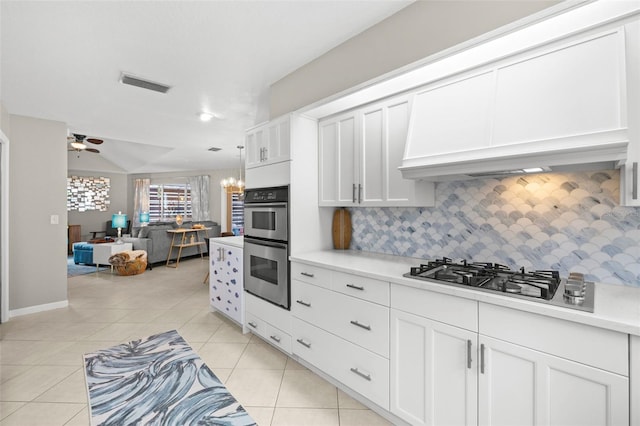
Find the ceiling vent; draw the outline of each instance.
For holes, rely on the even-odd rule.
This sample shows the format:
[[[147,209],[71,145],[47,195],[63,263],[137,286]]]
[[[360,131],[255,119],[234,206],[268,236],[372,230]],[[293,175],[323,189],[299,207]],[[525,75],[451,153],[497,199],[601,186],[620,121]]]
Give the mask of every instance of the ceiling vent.
[[[216,147],[212,147],[207,150],[209,151],[216,152],[221,150],[223,148]]]
[[[158,92],[162,93],[166,93],[171,87],[170,86],[154,82],[137,77],[130,75],[131,74],[122,73],[120,79],[121,83],[141,88]]]

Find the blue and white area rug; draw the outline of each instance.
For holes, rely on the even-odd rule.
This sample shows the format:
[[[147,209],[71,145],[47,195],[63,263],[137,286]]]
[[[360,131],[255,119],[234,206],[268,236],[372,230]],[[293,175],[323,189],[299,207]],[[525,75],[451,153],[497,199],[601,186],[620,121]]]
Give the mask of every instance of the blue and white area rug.
[[[88,389],[91,425],[214,425],[235,426],[256,425],[254,421],[221,382],[176,331],[167,332],[84,355],[85,375]]]

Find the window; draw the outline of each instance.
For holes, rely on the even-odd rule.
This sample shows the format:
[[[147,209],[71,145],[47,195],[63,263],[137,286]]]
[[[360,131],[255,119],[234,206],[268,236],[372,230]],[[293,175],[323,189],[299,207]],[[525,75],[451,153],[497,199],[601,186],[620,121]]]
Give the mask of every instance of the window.
[[[184,220],[191,220],[192,215],[191,198],[191,192],[189,184],[151,184],[149,188],[149,204],[150,222],[158,222],[173,221],[178,214],[182,215]]]

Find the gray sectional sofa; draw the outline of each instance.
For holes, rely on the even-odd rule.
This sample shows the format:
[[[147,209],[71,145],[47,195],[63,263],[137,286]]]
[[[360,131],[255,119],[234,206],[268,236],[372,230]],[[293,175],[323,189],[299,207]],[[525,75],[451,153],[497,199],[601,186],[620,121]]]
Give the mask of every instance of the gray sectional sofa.
[[[133,250],[145,250],[147,253],[147,259],[148,265],[158,264],[166,262],[173,234],[166,232],[179,227],[173,222],[166,223],[155,223],[139,228],[133,228],[131,237],[123,237],[123,241],[129,243],[133,243]],[[209,237],[220,237],[221,226],[217,223],[212,221],[199,221],[195,222],[184,222],[181,228],[191,228],[194,223],[203,224],[206,228],[211,228],[208,232]],[[181,259],[198,254],[198,247],[195,246],[191,247],[186,247],[182,249]],[[177,258],[178,249],[173,249],[171,259],[173,260]],[[206,255],[208,248],[205,246],[202,250]],[[204,232],[200,232],[200,238],[204,237]]]

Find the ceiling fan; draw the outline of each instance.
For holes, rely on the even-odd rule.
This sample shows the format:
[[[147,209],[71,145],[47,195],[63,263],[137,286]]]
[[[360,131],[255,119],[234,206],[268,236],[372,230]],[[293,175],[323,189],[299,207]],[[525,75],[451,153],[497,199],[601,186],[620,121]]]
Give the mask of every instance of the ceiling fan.
[[[103,143],[103,140],[99,139],[92,138],[88,138],[84,135],[73,133],[72,136],[68,136],[69,147],[68,150],[71,151],[75,151],[79,153],[85,151],[95,153],[101,152],[97,149],[88,147],[87,142],[93,144],[98,145]]]

